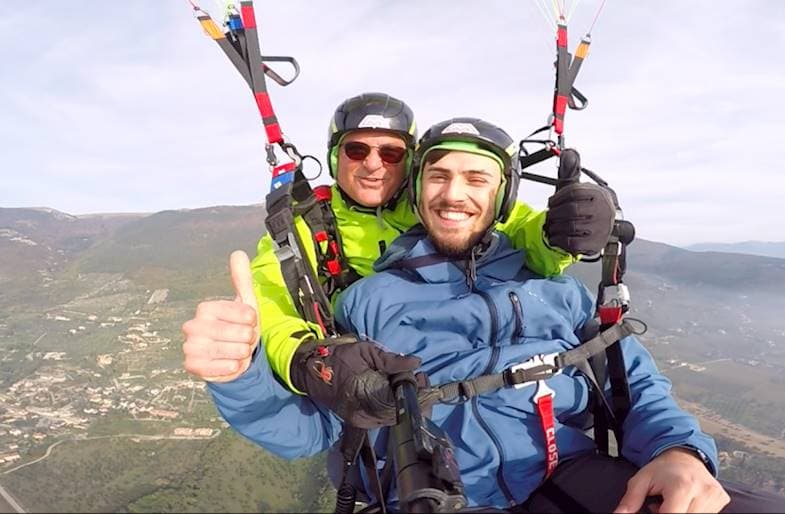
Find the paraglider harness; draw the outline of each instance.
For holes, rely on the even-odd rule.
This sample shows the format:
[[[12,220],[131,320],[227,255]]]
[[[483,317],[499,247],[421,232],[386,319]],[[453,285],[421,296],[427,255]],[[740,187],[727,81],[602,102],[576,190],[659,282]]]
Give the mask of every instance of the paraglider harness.
[[[310,158],[320,164],[313,156],[300,154],[297,149],[284,135],[274,111],[267,90],[265,74],[282,86],[290,85],[299,75],[299,65],[293,57],[261,55],[255,14],[252,0],[242,0],[239,12],[232,4],[228,6],[222,30],[205,11],[189,0],[196,16],[205,31],[220,47],[251,89],[262,119],[267,138],[265,149],[272,177],[270,192],[266,197],[266,228],[276,246],[276,254],[286,286],[295,307],[303,319],[319,326],[324,336],[338,335],[332,315],[330,299],[335,292],[344,288],[359,278],[359,274],[347,264],[331,205],[331,190],[329,186],[311,187],[303,171],[303,161]],[[317,259],[318,275],[309,263],[305,245],[296,228],[295,219],[301,217],[310,230]],[[286,81],[265,62],[287,62],[294,68],[294,75]],[[287,162],[279,163],[276,148],[288,157]],[[318,274],[327,278],[324,284],[319,281]]]

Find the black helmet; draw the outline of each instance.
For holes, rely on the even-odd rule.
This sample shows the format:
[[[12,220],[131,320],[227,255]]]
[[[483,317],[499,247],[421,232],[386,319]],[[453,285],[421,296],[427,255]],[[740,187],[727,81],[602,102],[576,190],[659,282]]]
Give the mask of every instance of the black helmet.
[[[350,131],[360,129],[382,130],[395,133],[403,138],[408,149],[413,150],[417,137],[414,116],[410,107],[402,101],[384,93],[363,93],[363,94],[347,99],[336,108],[328,130],[328,155],[327,160],[331,176],[335,177],[335,171],[337,167],[338,146],[343,136]],[[407,170],[412,159],[409,158],[407,162]]]
[[[500,222],[506,221],[516,200],[520,177],[518,155],[518,146],[506,131],[490,123],[477,118],[461,117],[447,120],[431,126],[421,138],[416,149],[409,184],[409,194],[414,210],[418,212],[421,168],[429,151],[443,143],[452,142],[461,142],[474,143],[481,149],[489,151],[502,161],[502,186],[497,195],[495,209],[496,214],[495,221]]]

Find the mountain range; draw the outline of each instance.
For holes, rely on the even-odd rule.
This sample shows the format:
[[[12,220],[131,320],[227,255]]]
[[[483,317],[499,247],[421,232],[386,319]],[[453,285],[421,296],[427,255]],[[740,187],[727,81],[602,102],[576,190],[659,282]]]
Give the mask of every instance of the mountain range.
[[[746,254],[779,258],[785,258],[785,242],[746,241],[742,242],[728,243],[711,243],[713,242],[695,244],[686,246],[685,248],[692,251],[705,252],[712,252],[735,253]]]

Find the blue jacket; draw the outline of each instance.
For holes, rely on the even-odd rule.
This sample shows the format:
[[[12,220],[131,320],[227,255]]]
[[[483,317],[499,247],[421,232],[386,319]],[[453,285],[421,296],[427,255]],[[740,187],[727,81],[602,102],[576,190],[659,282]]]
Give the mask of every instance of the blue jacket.
[[[476,264],[476,279],[469,279],[463,263],[428,258],[437,252],[417,228],[397,239],[376,266],[378,273],[354,284],[339,299],[335,316],[344,329],[383,343],[389,350],[419,356],[432,384],[441,384],[499,372],[534,355],[564,351],[578,345],[580,329],[592,316],[595,303],[583,284],[568,276],[544,279],[521,267],[522,257],[501,234]],[[470,506],[489,505],[504,508],[523,502],[542,480],[545,470],[544,437],[532,398],[536,387],[492,391],[464,403],[434,406],[432,418],[452,438]],[[340,421],[305,398],[290,393],[273,378],[260,351],[248,372],[230,384],[209,384],[219,410],[235,429],[274,453],[289,458],[316,453],[332,445],[339,435]],[[658,372],[652,358],[637,340],[631,337],[622,340],[633,404],[624,426],[625,439],[621,454],[640,467],[667,449],[678,445],[694,448],[708,456],[714,471],[718,468],[714,440],[702,433],[695,419],[678,408],[670,394],[670,382]],[[595,450],[593,440],[584,433],[589,388],[585,379],[573,369],[547,380],[555,394],[556,436],[561,461]],[[386,431],[375,431],[375,451],[383,459],[386,452]]]

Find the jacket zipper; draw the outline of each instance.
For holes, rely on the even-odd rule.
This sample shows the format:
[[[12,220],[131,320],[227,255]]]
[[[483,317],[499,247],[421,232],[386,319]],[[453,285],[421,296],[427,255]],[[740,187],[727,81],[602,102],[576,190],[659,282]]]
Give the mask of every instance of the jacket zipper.
[[[513,335],[513,341],[515,345],[520,342],[520,338],[523,336],[524,320],[521,303],[518,296],[514,291],[510,291],[508,295],[512,304],[513,310],[515,317],[515,327]]]
[[[503,467],[505,458],[505,454],[499,440],[488,424],[484,420],[479,412],[478,405],[478,398],[476,397],[472,399],[472,409],[477,420],[489,436],[495,445],[500,457],[500,462],[497,474],[497,481],[502,492],[511,506],[515,506],[515,500],[503,475]]]
[[[497,345],[498,329],[498,314],[491,298],[486,292],[478,290],[474,291],[481,296],[485,302],[490,314],[491,321],[489,342],[492,349],[492,354],[486,367],[482,374],[485,375],[491,373],[498,359],[499,349]]]
[[[511,506],[515,505],[515,500],[504,477],[503,470],[505,455],[501,443],[496,435],[482,417],[479,411],[478,398],[476,397],[472,399],[472,409],[478,421],[489,436],[493,442],[500,457],[499,467],[497,471],[497,481],[503,493]],[[498,313],[492,299],[486,292],[475,289],[474,284],[472,284],[472,289],[483,298],[489,311],[491,319],[491,323],[490,338],[489,342],[492,347],[492,353],[483,375],[490,374],[498,361],[499,349],[497,345],[498,327]]]

